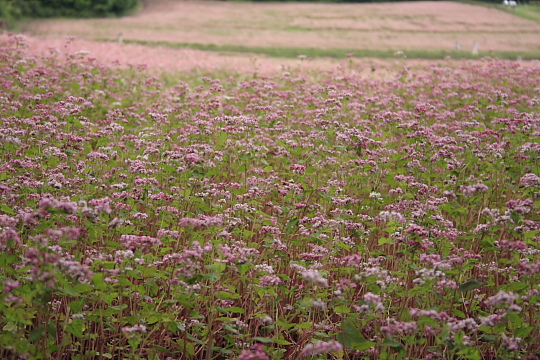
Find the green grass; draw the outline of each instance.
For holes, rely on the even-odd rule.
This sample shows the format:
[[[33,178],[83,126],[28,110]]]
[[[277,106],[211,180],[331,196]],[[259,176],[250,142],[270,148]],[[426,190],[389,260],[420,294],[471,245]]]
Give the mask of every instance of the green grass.
[[[391,58],[396,58],[395,51],[389,50],[363,49],[331,49],[309,48],[269,47],[246,46],[236,45],[223,45],[191,43],[176,43],[161,41],[153,41],[125,40],[125,43],[137,44],[148,46],[162,46],[172,48],[185,48],[208,51],[235,53],[247,53],[264,55],[279,58],[296,58],[301,55],[312,58],[318,58],[322,57],[333,58],[344,58],[348,54],[352,54],[356,57]],[[471,52],[463,51],[418,50],[406,50],[405,54],[407,58],[418,59],[429,59],[433,60],[442,59],[449,56],[455,59],[476,59],[480,57],[487,56],[510,60],[515,60],[519,58],[526,60],[540,59],[540,52],[512,52],[508,51],[504,52],[480,52],[478,56],[473,56]]]

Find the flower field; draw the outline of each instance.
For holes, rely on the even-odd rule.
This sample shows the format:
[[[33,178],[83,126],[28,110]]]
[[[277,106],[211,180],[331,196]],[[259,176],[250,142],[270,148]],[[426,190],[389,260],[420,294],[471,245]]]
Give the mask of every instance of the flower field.
[[[0,282],[0,359],[241,359],[538,359],[540,352],[540,62],[516,62],[485,58],[477,61],[437,62],[418,70],[401,66],[383,78],[365,78],[354,62],[326,71],[293,71],[270,75],[218,73],[214,76],[161,78],[140,68],[107,68],[86,53],[67,50],[34,57],[21,35],[0,40]]]

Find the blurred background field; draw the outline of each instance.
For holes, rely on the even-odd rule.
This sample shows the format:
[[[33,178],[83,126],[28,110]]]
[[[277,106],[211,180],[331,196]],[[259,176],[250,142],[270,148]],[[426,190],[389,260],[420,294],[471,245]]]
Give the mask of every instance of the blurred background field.
[[[343,59],[348,54],[356,57],[395,58],[397,53],[402,57],[426,59],[441,59],[450,56],[456,59],[489,56],[505,59],[540,59],[540,6],[533,3],[520,5],[514,10],[500,4],[452,2],[446,1],[371,3],[316,3],[147,0],[129,11],[119,12],[128,16],[91,18],[50,17],[38,19],[28,19],[15,24],[17,30],[43,41],[59,40],[70,34],[87,41],[143,45],[164,48],[202,50],[208,57],[241,58],[265,57],[294,59],[298,57]],[[145,55],[148,60],[150,54],[171,52],[160,48]],[[161,58],[162,65],[168,62],[164,54]],[[124,0],[127,5],[133,0]]]

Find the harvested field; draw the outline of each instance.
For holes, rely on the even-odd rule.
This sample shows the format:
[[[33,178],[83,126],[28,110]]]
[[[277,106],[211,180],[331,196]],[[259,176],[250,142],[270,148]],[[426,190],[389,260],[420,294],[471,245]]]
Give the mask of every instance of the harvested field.
[[[131,67],[136,68],[142,66],[152,73],[189,73],[226,72],[235,73],[268,75],[298,70],[315,71],[345,66],[349,67],[354,63],[356,69],[370,77],[379,78],[388,76],[390,68],[394,68],[402,60],[398,59],[387,60],[381,59],[362,59],[360,68],[358,67],[360,60],[356,59],[331,59],[327,58],[309,59],[277,59],[266,56],[256,56],[249,54],[222,53],[189,49],[173,49],[161,46],[149,48],[148,46],[133,44],[121,44],[110,42],[101,42],[76,38],[69,40],[65,38],[53,39],[41,39],[29,36],[25,38],[25,42],[28,46],[27,54],[34,56],[46,56],[65,57],[66,50],[72,54],[78,53],[82,56],[96,59],[99,63],[110,66]],[[424,66],[429,61],[415,60],[410,65]],[[8,36],[0,36],[0,44],[7,42]]]
[[[540,23],[522,18],[497,9],[452,2],[418,2],[386,4],[370,4],[238,3],[234,2],[157,0],[150,2],[138,14],[120,19],[52,20],[32,21],[24,26],[24,32],[43,38],[56,38],[71,34],[83,39],[116,40],[120,32],[125,40],[190,44],[207,44],[240,46],[342,49],[454,51],[456,42],[461,43],[461,50],[471,52],[474,42],[478,43],[480,51],[514,51],[535,52],[540,51]]]

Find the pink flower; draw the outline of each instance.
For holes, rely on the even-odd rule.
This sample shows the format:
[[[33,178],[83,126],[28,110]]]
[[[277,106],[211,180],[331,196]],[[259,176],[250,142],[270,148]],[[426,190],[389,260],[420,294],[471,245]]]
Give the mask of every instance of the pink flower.
[[[264,351],[263,345],[258,343],[253,345],[251,350],[244,350],[240,353],[239,358],[241,360],[270,360],[269,356],[268,356]]]
[[[526,174],[520,178],[520,185],[526,187],[536,187],[540,185],[540,177],[533,173],[529,173],[527,174]]]
[[[123,332],[128,334],[139,333],[146,333],[146,326],[138,324],[131,327],[123,327],[122,330]]]
[[[301,273],[301,274],[305,279],[313,284],[313,285],[321,287],[328,287],[328,280],[321,275],[318,270],[307,270],[302,272]]]
[[[311,343],[306,345],[301,352],[301,356],[314,356],[323,353],[338,352],[343,350],[343,346],[339,342],[335,341],[323,342],[325,341],[320,341],[315,344]]]
[[[290,166],[290,170],[297,173],[301,175],[305,173],[306,169],[306,166],[298,164],[294,164]]]
[[[277,286],[281,284],[282,282],[281,278],[275,275],[265,275],[261,277],[259,285],[263,287]]]

